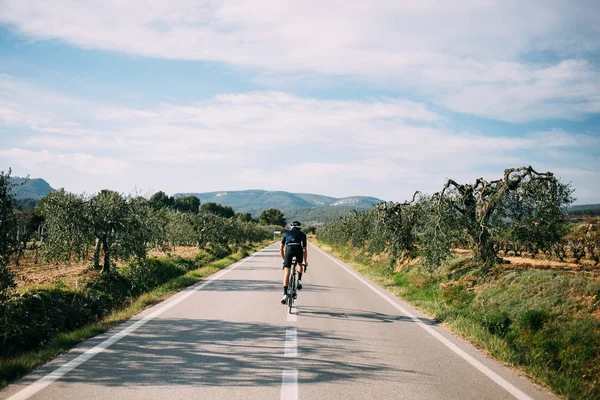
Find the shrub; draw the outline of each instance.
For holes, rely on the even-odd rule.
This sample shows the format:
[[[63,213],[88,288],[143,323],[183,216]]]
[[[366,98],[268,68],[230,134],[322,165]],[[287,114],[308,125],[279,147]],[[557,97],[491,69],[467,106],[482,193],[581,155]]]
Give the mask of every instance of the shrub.
[[[462,283],[457,284],[452,284],[442,288],[440,292],[440,296],[448,303],[458,308],[466,307],[471,303],[475,296],[474,292],[469,292]]]
[[[59,332],[70,331],[80,327],[87,323],[100,317],[111,308],[112,302],[109,296],[93,290],[77,291],[52,287],[54,288],[40,288],[26,292],[9,300],[3,310],[0,328],[0,355],[4,357],[13,355],[26,350],[36,349]]]
[[[511,330],[511,327],[513,322],[512,320],[506,311],[491,311],[483,315],[482,320],[482,324],[490,333],[498,336],[503,337],[507,336]]]
[[[163,260],[151,257],[142,262],[132,264],[122,270],[123,277],[129,281],[132,295],[136,295],[152,289],[170,280],[186,273],[188,269],[186,263],[181,259],[175,259]]]
[[[519,318],[519,326],[523,329],[527,330],[533,333],[539,331],[550,317],[549,313],[543,310],[526,310],[522,312]]]

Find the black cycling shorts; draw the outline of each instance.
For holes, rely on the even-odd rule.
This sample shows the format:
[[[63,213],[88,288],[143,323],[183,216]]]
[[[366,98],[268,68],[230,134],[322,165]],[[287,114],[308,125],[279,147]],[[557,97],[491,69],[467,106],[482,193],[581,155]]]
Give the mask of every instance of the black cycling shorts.
[[[301,245],[286,245],[285,248],[284,261],[283,268],[291,268],[292,261],[293,257],[296,257],[297,263],[302,264],[303,260],[303,249]]]

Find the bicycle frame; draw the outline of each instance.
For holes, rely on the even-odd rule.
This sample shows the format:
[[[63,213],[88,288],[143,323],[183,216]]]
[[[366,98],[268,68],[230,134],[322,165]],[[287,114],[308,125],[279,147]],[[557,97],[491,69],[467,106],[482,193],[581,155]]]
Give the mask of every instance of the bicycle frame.
[[[292,263],[291,267],[287,293],[288,293],[287,301],[288,307],[288,313],[292,314],[291,313],[295,295],[296,297],[297,285],[296,275],[297,271],[296,267],[297,265],[297,261],[295,257],[292,259]]]

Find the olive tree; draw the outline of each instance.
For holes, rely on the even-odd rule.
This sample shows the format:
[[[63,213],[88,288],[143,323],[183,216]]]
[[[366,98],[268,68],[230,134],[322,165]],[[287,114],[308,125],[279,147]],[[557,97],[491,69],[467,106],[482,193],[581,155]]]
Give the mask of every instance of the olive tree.
[[[78,195],[66,192],[62,189],[51,193],[41,201],[41,208],[44,216],[47,235],[45,247],[48,258],[61,261],[68,261],[74,256],[78,259],[88,258],[90,245],[95,241],[93,253],[93,266],[105,273],[110,272],[111,262],[117,259],[128,260],[133,257],[144,258],[149,247],[161,246],[166,242],[168,221],[165,209],[155,209],[150,202],[140,197],[126,198],[117,192],[105,189],[93,196]],[[101,253],[103,255],[102,266],[100,260]]]
[[[128,197],[126,201],[128,208],[128,216],[124,231],[120,236],[118,244],[119,258],[125,259],[134,256],[140,259],[145,258],[149,249],[153,248],[166,249],[168,242],[168,234],[169,214],[171,211],[163,207],[157,208],[149,201],[142,197]]]
[[[83,196],[66,192],[63,188],[50,193],[40,201],[39,206],[41,212],[44,219],[44,225],[46,236],[44,247],[44,253],[48,259],[58,261],[68,261],[74,258],[80,259],[86,256],[88,247],[93,240],[93,232],[87,227],[85,217],[85,209],[86,205]]]
[[[450,257],[450,251],[453,246],[460,246],[463,241],[463,232],[456,228],[460,225],[460,217],[454,212],[450,203],[446,202],[440,201],[440,194],[422,196],[416,206],[418,215],[415,227],[415,232],[418,244],[417,254],[431,274],[439,267]]]
[[[378,203],[375,208],[374,232],[370,233],[371,239],[371,248],[376,251],[381,251],[384,246],[388,248],[392,256],[394,261],[398,259],[412,258],[416,255],[417,249],[416,243],[417,241],[416,227],[419,216],[419,204],[417,201],[417,196],[422,196],[421,192],[415,192],[411,200],[402,203],[390,202]]]
[[[168,221],[166,227],[167,242],[172,246],[192,246],[198,243],[195,227],[195,221],[196,215],[194,214],[169,211],[166,215]]]
[[[446,212],[445,216],[456,218],[456,224],[453,228],[454,231],[461,231],[468,236],[476,259],[482,263],[484,273],[497,262],[497,249],[494,245],[494,241],[500,233],[510,230],[518,237],[529,240],[538,240],[548,246],[558,239],[557,235],[548,234],[550,229],[556,229],[562,226],[567,205],[573,201],[571,185],[561,183],[551,172],[539,173],[530,166],[525,167],[506,169],[502,179],[490,181],[479,178],[473,183],[461,184],[449,178],[440,193],[436,195],[439,204],[438,213]],[[526,234],[519,234],[517,229],[525,227]]]

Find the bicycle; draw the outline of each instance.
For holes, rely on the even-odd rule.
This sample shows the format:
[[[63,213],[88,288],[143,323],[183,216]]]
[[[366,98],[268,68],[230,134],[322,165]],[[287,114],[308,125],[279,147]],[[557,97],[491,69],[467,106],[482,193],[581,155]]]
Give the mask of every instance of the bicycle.
[[[289,280],[287,292],[288,294],[287,298],[288,312],[290,315],[292,312],[293,303],[297,295],[297,281],[296,277],[297,271],[296,267],[297,265],[297,261],[296,257],[293,257],[292,260]],[[305,267],[306,269],[306,264],[303,264]]]

